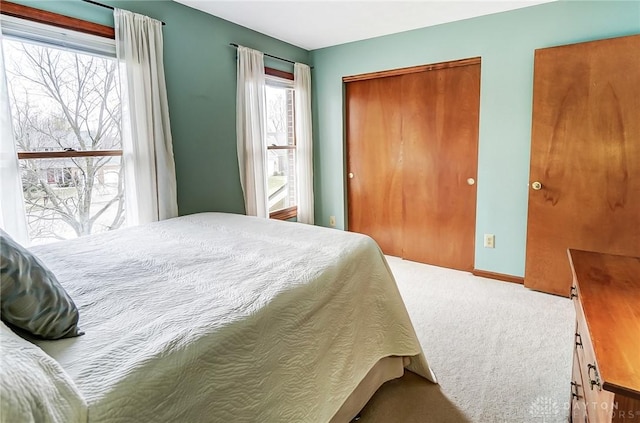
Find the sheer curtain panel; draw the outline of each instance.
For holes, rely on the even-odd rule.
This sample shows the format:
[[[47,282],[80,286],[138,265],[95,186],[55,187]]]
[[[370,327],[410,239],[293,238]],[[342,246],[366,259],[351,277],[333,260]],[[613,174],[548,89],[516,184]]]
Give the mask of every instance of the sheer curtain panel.
[[[114,9],[116,52],[120,65],[122,86],[123,164],[125,174],[126,218],[129,225],[140,224],[178,216],[176,179],[163,62],[163,46],[162,23],[146,16],[119,9]]]
[[[265,141],[266,136],[265,123],[265,78],[263,53],[239,45],[237,52],[238,56],[237,67],[237,93],[236,110],[237,150],[241,184],[244,196],[246,214],[265,218],[269,217],[268,208],[268,194],[265,168],[267,151]]]
[[[295,126],[297,157],[297,167],[296,171],[298,196],[297,221],[309,224],[314,224],[314,203],[313,180],[313,160],[312,129],[311,98],[311,75],[309,66],[301,63],[295,63],[294,68],[295,114]]]
[[[24,203],[22,193],[22,184],[13,131],[13,127],[4,62],[4,54],[2,48],[2,36],[0,27],[0,180],[1,184],[0,197],[0,227],[19,243],[26,246],[29,241]]]

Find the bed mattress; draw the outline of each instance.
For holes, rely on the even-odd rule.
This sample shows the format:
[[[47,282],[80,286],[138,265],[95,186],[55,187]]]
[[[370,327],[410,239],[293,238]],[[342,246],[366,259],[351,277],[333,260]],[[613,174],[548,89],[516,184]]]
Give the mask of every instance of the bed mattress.
[[[385,356],[411,356],[410,370],[428,379],[434,381],[392,275],[378,246],[368,236],[319,227],[220,213],[201,213],[30,249],[52,269],[80,310],[81,337],[54,341],[37,341],[38,345],[59,362],[73,380],[88,404],[89,422],[316,422],[329,421],[373,366]]]

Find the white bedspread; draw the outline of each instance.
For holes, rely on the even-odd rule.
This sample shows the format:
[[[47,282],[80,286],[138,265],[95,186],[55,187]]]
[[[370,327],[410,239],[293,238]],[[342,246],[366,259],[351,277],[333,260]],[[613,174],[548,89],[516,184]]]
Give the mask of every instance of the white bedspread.
[[[87,421],[87,407],[86,403],[70,378],[57,362],[50,357],[39,348],[16,334],[2,322],[0,322],[0,423],[15,423],[31,422],[44,423],[65,423],[81,421]]]
[[[391,355],[413,356],[411,370],[434,381],[390,271],[377,245],[367,236],[295,223],[274,221],[220,213],[206,213],[177,218],[143,226],[31,249],[52,269],[80,309],[80,326],[87,334],[78,338],[37,343],[62,364],[88,402],[90,422],[327,422],[378,359]]]

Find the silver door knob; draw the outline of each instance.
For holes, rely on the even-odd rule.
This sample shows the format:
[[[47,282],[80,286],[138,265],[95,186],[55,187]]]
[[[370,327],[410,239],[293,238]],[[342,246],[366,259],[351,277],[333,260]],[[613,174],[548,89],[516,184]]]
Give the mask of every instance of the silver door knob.
[[[468,178],[467,180],[467,184],[471,186],[475,184],[475,179],[473,178]]]
[[[354,174],[350,172],[349,174],[348,172],[348,175],[349,179],[353,179],[354,178]]]
[[[540,182],[536,181],[532,183],[531,186],[533,190],[540,190],[542,188],[542,184]]]

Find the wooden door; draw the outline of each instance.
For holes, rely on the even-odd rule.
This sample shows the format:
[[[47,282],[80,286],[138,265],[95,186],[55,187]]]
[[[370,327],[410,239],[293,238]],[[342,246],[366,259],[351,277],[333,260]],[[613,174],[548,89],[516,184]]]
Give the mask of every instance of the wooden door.
[[[378,243],[384,253],[395,256],[402,256],[402,157],[401,122],[401,81],[399,77],[387,77],[353,82],[346,84],[347,155],[348,183],[348,227],[350,231],[368,234]]]
[[[466,270],[473,270],[474,255],[478,122],[480,71],[479,58],[458,61],[347,78],[346,90],[348,230],[369,235],[377,241],[384,253],[436,265]]]
[[[533,289],[568,296],[572,280],[566,252],[569,248],[640,257],[640,53],[640,35],[618,38],[537,50],[535,54],[530,182],[525,275],[525,285]]]
[[[407,259],[461,270],[472,271],[474,266],[477,160],[480,82],[480,63],[402,75],[403,105],[403,166],[404,230],[403,257]]]

